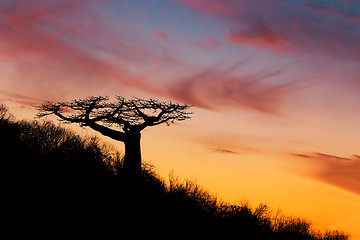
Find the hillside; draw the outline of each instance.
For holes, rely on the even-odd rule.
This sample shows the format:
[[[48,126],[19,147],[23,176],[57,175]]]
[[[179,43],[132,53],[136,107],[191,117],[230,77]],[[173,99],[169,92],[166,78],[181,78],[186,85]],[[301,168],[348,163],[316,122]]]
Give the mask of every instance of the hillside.
[[[240,206],[227,204],[217,199],[191,180],[182,181],[171,175],[168,184],[157,175],[151,166],[143,164],[143,176],[135,181],[122,176],[121,155],[110,146],[103,143],[97,138],[83,138],[73,132],[49,122],[29,121],[18,121],[0,117],[0,150],[2,154],[3,171],[6,178],[6,207],[10,212],[8,221],[15,225],[17,230],[13,232],[15,238],[18,233],[30,236],[60,237],[85,239],[89,237],[101,239],[269,239],[333,240],[348,239],[348,236],[339,231],[321,233],[312,229],[310,222],[297,218],[288,217],[273,213],[265,204],[254,208],[245,203]]]

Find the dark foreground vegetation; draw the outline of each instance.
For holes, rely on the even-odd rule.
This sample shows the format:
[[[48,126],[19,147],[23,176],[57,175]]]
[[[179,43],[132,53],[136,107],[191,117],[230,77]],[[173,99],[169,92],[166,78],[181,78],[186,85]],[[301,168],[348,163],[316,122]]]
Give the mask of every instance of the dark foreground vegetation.
[[[102,143],[97,138],[91,137],[85,138],[50,122],[28,121],[16,121],[0,115],[0,127],[1,139],[0,145],[2,170],[7,177],[5,193],[6,203],[3,203],[8,213],[7,220],[17,229],[11,234],[14,240],[18,234],[52,239],[61,237],[65,239],[266,239],[316,240],[321,239],[331,240],[348,239],[348,236],[339,231],[328,231],[322,233],[312,230],[309,222],[299,218],[287,217],[274,213],[264,204],[254,208],[245,203],[239,206],[225,203],[218,200],[191,180],[180,181],[172,175],[166,184],[149,165],[143,164],[141,177],[135,180],[123,176],[121,155],[110,146]]]

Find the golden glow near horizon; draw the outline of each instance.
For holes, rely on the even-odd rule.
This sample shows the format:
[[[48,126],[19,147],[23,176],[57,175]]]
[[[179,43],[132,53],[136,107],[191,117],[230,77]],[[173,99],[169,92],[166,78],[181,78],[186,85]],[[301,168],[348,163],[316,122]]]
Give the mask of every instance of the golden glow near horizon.
[[[275,211],[279,208],[286,214],[303,217],[313,222],[316,229],[338,228],[350,233],[353,240],[360,240],[360,140],[359,127],[360,117],[359,78],[360,48],[359,7],[351,1],[334,0],[320,3],[312,0],[300,1],[265,0],[260,4],[253,0],[234,1],[228,0],[174,0],[88,1],[80,3],[69,0],[40,0],[30,1],[0,1],[0,102],[7,104],[18,119],[32,119],[36,112],[31,106],[47,100],[64,101],[95,95],[153,98],[194,105],[192,119],[168,127],[160,126],[145,129],[142,136],[142,152],[144,160],[153,163],[162,177],[167,178],[171,170],[181,178],[194,178],[209,191],[225,201],[236,203],[246,200],[253,206],[265,202]],[[72,125],[65,125],[84,134],[100,134]],[[101,137],[121,149],[123,144]]]
[[[333,185],[315,173],[321,173],[326,166],[319,164],[317,159],[306,159],[290,154],[297,153],[308,153],[318,151],[316,144],[305,144],[294,138],[287,146],[284,142],[282,135],[272,139],[251,136],[250,122],[256,125],[250,116],[247,123],[245,119],[233,117],[221,119],[225,115],[212,112],[194,109],[195,114],[193,119],[169,127],[165,126],[152,127],[145,130],[142,135],[142,152],[144,161],[153,164],[160,176],[167,180],[171,172],[183,179],[196,179],[198,183],[221,200],[232,203],[239,204],[244,201],[248,202],[254,207],[261,203],[267,203],[275,214],[279,209],[285,215],[302,217],[312,222],[314,228],[324,231],[326,229],[341,229],[352,234],[352,239],[360,238],[358,226],[360,219],[360,196],[353,192],[347,191]],[[123,151],[123,144],[102,136],[95,132],[79,128],[75,125],[64,125],[84,135],[96,135]],[[199,120],[203,118],[211,119],[205,125]],[[239,135],[235,130],[229,131],[234,125],[238,126]],[[30,120],[35,112],[32,109],[27,116]],[[243,135],[241,126],[232,122],[239,122],[243,122]],[[260,130],[254,129],[254,134]],[[260,121],[260,125],[264,124]]]

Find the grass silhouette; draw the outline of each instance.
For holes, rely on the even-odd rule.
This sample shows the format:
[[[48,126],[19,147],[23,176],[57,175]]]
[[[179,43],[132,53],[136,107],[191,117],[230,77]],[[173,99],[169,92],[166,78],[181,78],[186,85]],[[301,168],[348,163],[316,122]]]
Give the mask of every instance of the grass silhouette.
[[[142,177],[135,181],[127,179],[122,173],[122,155],[113,148],[94,137],[82,137],[71,131],[47,121],[19,121],[5,117],[0,120],[0,148],[3,166],[6,174],[8,187],[5,191],[7,198],[5,205],[10,212],[7,219],[16,225],[18,230],[13,233],[14,237],[21,232],[27,236],[44,236],[50,239],[60,237],[84,239],[88,238],[109,239],[264,239],[333,240],[349,240],[349,236],[340,231],[327,231],[322,233],[311,228],[311,223],[303,219],[274,214],[268,206],[262,203],[254,209],[247,203],[232,205],[219,200],[192,180],[180,180],[171,173],[168,183],[159,177],[151,165],[142,164]]]

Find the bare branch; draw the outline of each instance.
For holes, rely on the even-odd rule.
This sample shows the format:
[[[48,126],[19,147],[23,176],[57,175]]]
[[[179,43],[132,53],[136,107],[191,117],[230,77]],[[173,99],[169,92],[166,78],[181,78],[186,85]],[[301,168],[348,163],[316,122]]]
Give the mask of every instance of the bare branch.
[[[88,126],[94,130],[99,132],[105,136],[107,136],[115,140],[124,142],[125,140],[125,133],[120,132],[107,127],[105,127],[95,123],[90,123]]]
[[[114,125],[121,130],[117,133],[125,133],[131,131],[140,131],[149,126],[155,126],[165,123],[168,125],[175,123],[177,121],[182,121],[189,118],[192,113],[187,111],[191,107],[188,105],[169,102],[162,102],[158,100],[152,99],[147,100],[138,98],[127,100],[120,96],[116,96],[116,102],[108,102],[109,97],[97,96],[92,96],[87,98],[74,100],[70,102],[56,102],[58,103],[47,102],[40,106],[36,107],[38,111],[37,117],[42,117],[54,114],[66,123],[77,123],[83,126],[88,126],[99,132],[104,132],[105,128],[116,131],[110,128]]]

